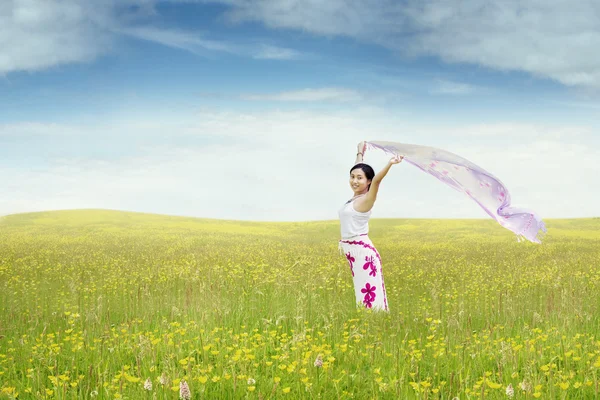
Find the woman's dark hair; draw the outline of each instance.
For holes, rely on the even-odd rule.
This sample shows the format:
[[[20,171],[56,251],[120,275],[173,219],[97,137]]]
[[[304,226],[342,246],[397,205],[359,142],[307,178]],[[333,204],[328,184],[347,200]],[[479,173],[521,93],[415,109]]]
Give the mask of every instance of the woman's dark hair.
[[[375,177],[375,173],[372,167],[367,164],[361,163],[355,165],[351,168],[350,173],[355,170],[357,169],[361,169],[365,175],[365,176],[367,180],[371,180]],[[368,187],[370,190],[370,183]]]

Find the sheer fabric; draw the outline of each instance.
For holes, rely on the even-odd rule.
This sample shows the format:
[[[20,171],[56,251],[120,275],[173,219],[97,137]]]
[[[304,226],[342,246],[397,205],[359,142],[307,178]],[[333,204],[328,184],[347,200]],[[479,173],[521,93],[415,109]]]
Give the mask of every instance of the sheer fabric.
[[[540,217],[530,210],[511,206],[511,198],[507,189],[501,181],[489,172],[469,161],[457,155],[441,149],[426,146],[380,141],[369,141],[366,148],[381,150],[389,154],[404,157],[404,161],[418,168],[456,190],[463,193],[474,201],[492,218],[505,228],[510,230],[516,234],[519,241],[525,239],[535,243],[540,243],[543,236],[547,231],[544,223]]]

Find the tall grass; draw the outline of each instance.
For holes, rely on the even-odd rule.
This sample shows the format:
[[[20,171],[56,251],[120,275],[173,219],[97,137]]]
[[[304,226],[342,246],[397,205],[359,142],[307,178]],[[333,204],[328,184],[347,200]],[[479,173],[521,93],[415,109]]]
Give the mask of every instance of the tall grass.
[[[288,223],[259,223],[207,220],[105,211],[62,211],[8,216],[0,221],[0,398],[96,399],[177,399],[184,381],[194,398],[260,399],[275,398],[435,399],[500,398],[557,398],[580,399],[597,398],[600,361],[600,219],[546,221],[550,231],[543,244],[518,243],[510,232],[491,221],[403,220],[372,220],[370,236],[381,253],[390,313],[374,312],[355,307],[349,266],[337,250],[338,222]]]

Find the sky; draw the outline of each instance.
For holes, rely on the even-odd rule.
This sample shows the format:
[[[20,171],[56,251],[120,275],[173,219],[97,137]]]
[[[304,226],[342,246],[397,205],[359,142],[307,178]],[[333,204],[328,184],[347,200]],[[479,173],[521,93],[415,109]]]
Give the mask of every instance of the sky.
[[[595,0],[463,1],[431,0],[187,0],[5,0],[0,3],[0,215],[60,209],[107,209],[208,218],[266,221],[334,220],[341,205],[353,195],[347,179],[360,141],[388,141],[431,146],[458,154],[497,176],[508,188],[514,205],[529,208],[544,218],[600,217],[600,56],[600,3]],[[372,218],[488,218],[484,211],[471,200],[407,163],[394,165],[382,183]],[[377,170],[384,166],[389,156],[370,149],[364,159]]]

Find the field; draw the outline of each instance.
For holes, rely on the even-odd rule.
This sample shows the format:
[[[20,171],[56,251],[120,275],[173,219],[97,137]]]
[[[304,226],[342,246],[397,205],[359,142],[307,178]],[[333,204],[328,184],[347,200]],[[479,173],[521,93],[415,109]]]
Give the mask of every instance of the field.
[[[542,245],[517,242],[513,234],[490,220],[372,220],[370,236],[381,254],[390,312],[373,312],[355,307],[349,266],[337,248],[338,222],[286,223],[228,222],[144,214],[89,210],[38,213],[9,216],[0,219],[0,398],[79,399],[177,399],[181,395],[197,399],[413,399],[505,399],[585,399],[600,397],[600,219],[546,220],[549,232]]]

